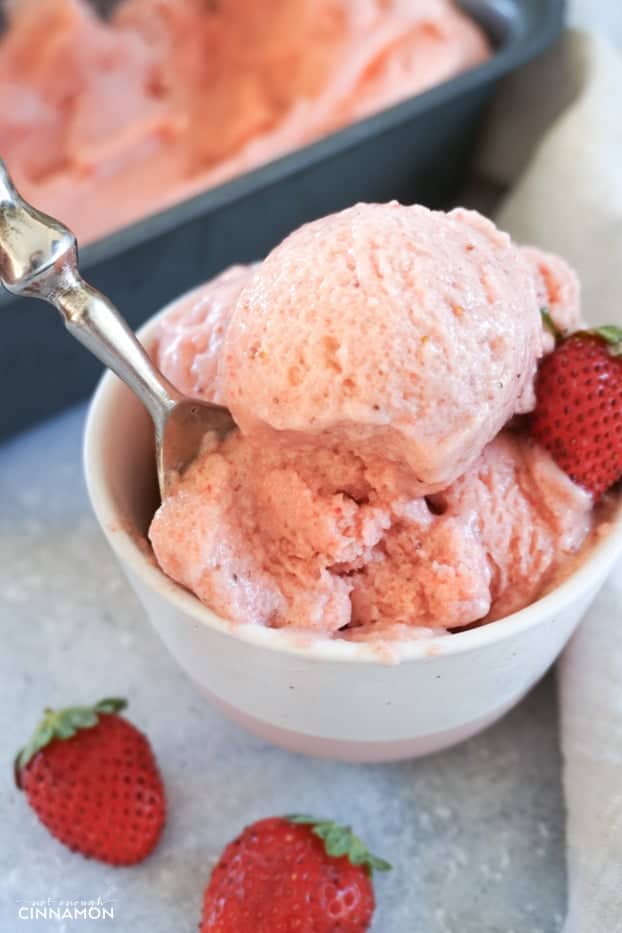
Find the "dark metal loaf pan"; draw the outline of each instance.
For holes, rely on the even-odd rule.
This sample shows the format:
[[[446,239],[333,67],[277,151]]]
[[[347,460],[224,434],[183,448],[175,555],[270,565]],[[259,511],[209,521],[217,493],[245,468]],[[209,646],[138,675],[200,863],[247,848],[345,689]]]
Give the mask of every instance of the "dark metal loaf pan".
[[[481,23],[494,42],[496,52],[488,62],[431,90],[343,130],[87,246],[80,255],[84,275],[117,303],[134,327],[175,296],[213,275],[230,263],[258,259],[297,225],[361,200],[419,202],[434,207],[449,207],[459,194],[485,107],[500,78],[538,54],[556,38],[562,26],[564,0],[463,0],[463,8]],[[0,437],[6,436],[86,396],[95,385],[101,367],[65,332],[55,311],[34,301],[20,302],[3,293],[0,297],[0,398]]]

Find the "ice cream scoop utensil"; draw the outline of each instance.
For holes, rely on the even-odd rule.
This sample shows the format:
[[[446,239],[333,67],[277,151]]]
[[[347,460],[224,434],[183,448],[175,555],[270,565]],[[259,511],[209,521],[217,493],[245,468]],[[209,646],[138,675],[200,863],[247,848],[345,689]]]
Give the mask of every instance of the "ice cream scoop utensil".
[[[45,300],[58,309],[69,332],[102,362],[119,376],[144,404],[155,425],[156,463],[161,497],[165,497],[170,480],[195,457],[206,434],[211,431],[223,438],[235,425],[228,409],[183,396],[157,369],[125,321],[110,300],[83,280],[79,272],[76,240],[71,231],[58,221],[42,213],[24,201],[15,188],[2,161],[0,159],[0,282],[12,294]]]

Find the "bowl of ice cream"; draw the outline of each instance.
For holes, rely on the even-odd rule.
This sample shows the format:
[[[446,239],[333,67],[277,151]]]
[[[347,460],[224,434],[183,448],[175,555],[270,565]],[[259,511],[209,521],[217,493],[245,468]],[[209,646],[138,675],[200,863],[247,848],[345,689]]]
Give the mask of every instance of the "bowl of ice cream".
[[[158,508],[150,421],[137,400],[112,375],[105,375],[90,408],[85,441],[85,467],[89,493],[99,522],[163,641],[186,672],[227,715],[268,740],[303,753],[352,760],[384,760],[420,755],[451,745],[484,728],[515,704],[555,660],[622,549],[622,514],[613,497],[598,507],[526,434],[519,419],[533,406],[536,365],[551,343],[542,328],[540,309],[544,303],[559,327],[572,330],[580,321],[577,280],[561,259],[517,246],[481,216],[461,210],[447,214],[396,205],[360,205],[297,230],[256,267],[235,267],[166,308],[139,332],[165,373],[185,392],[229,405],[240,428],[220,445],[209,443]]]

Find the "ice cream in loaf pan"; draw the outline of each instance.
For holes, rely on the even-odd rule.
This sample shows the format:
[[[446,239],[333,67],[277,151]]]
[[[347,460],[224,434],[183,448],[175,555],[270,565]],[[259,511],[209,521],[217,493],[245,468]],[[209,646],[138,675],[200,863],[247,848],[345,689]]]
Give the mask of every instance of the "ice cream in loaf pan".
[[[479,27],[450,0],[233,0],[120,0],[108,21],[101,20],[85,0],[15,0],[7,4],[9,27],[0,44],[0,149],[22,193],[37,206],[68,223],[83,244],[302,146],[334,130],[420,92],[484,61],[490,54],[489,42]]]

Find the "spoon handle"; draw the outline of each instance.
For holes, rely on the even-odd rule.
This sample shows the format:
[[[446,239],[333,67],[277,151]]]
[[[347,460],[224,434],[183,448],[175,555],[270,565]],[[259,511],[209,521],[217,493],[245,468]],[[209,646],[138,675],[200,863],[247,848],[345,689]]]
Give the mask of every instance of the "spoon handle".
[[[114,371],[145,404],[157,427],[162,424],[168,411],[181,396],[154,366],[144,349],[116,308],[104,295],[84,281],[79,272],[76,240],[71,231],[58,221],[42,213],[23,200],[13,185],[4,163],[0,159],[0,283],[14,295],[40,298],[52,304],[59,310],[70,333],[105,365]]]

